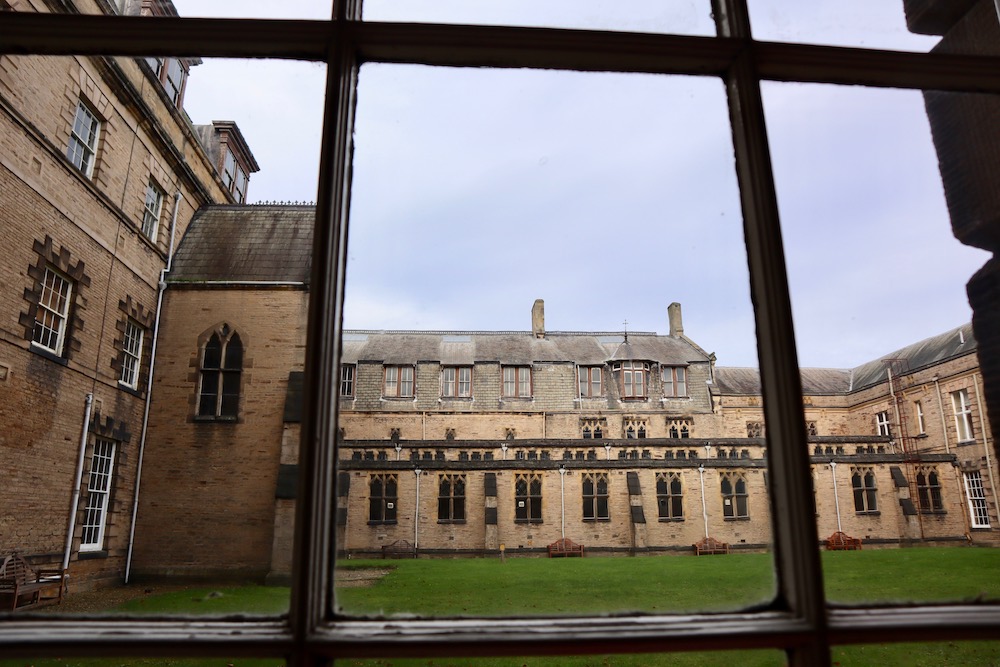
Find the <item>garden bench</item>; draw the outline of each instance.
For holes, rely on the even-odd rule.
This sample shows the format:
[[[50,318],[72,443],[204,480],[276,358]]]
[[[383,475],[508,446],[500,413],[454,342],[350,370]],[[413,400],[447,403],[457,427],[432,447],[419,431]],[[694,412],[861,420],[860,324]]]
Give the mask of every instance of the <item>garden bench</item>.
[[[711,537],[706,537],[692,545],[698,556],[703,555],[730,554],[730,545]]]
[[[584,546],[573,541],[567,538],[562,538],[548,545],[547,549],[549,557],[570,557],[575,556],[584,557]]]
[[[847,535],[841,531],[835,531],[826,541],[826,546],[827,550],[862,550],[862,540],[859,538],[854,538]]]
[[[416,551],[413,544],[406,540],[401,539],[381,547],[383,559],[396,558],[416,558]]]
[[[0,611],[12,611],[37,606],[60,603],[65,595],[66,583],[66,574],[62,568],[34,569],[19,554],[12,554],[4,558],[0,567]]]

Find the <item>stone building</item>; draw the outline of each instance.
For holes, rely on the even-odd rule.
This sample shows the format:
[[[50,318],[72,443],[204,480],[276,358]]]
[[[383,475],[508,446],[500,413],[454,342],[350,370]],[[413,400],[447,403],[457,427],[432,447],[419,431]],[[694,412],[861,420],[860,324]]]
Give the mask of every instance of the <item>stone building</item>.
[[[237,203],[246,192],[246,179],[236,191],[238,171],[226,172],[226,156],[233,153],[245,176],[258,169],[235,123],[219,123],[200,129],[191,125],[183,108],[186,76],[199,59],[17,56],[0,55],[0,224],[5,242],[0,277],[0,448],[4,472],[0,493],[0,553],[21,552],[37,565],[68,564],[75,584],[122,580],[131,530],[159,292],[158,285],[174,241],[183,237],[194,212],[208,204]],[[41,0],[0,0],[0,11],[158,12],[175,13],[170,2],[66,2],[61,10]]]
[[[724,367],[685,334],[679,303],[664,309],[665,332],[561,332],[547,329],[541,300],[531,308],[530,329],[504,332],[346,331],[344,337],[339,404],[337,546],[349,557],[381,556],[382,547],[415,548],[421,556],[451,556],[538,555],[563,535],[595,554],[687,553],[706,533],[739,549],[766,550],[770,544],[766,442],[759,375],[755,369]],[[283,581],[290,571],[313,214],[309,207],[207,207],[195,215],[168,278],[145,465],[164,474],[145,476],[139,510],[134,570],[138,575],[239,576]],[[803,399],[820,535],[842,530],[870,547],[934,544],[996,543],[998,526],[990,429],[983,413],[976,343],[968,324],[850,369],[802,369]]]

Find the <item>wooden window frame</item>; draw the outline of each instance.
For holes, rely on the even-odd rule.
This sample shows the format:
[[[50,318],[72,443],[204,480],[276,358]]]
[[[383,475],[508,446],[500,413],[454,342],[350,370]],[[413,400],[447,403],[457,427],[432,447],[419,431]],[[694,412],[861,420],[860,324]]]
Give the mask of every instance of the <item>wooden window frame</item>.
[[[118,444],[115,440],[96,436],[91,447],[90,464],[87,481],[87,494],[82,510],[81,525],[81,535],[79,549],[80,553],[100,551],[104,549],[106,530],[108,523],[108,516],[117,460]]]
[[[317,209],[313,294],[328,296],[311,299],[306,353],[307,419],[303,422],[300,453],[301,479],[290,614],[267,619],[29,618],[0,625],[0,641],[10,657],[133,656],[179,655],[222,658],[238,654],[280,658],[295,666],[362,656],[497,655],[523,654],[526,632],[538,653],[553,654],[775,648],[785,651],[792,667],[830,664],[830,645],[872,642],[990,640],[1000,632],[1000,606],[988,604],[877,605],[852,609],[827,606],[823,586],[802,411],[802,397],[782,240],[759,84],[767,80],[1000,94],[999,70],[993,57],[760,42],[752,37],[746,0],[711,0],[718,35],[709,37],[482,26],[363,23],[357,0],[336,1],[330,20],[303,21],[98,16],[6,11],[0,39],[0,52],[19,54],[145,57],[152,51],[166,55],[244,58],[279,57],[327,63],[328,78]],[[337,552],[333,498],[337,392],[343,286],[355,86],[360,62],[415,62],[425,66],[496,67],[716,76],[726,88],[741,201],[767,426],[769,474],[783,482],[770,488],[776,591],[772,604],[732,613],[543,619],[436,620],[351,619],[334,612],[332,555]]]
[[[243,372],[246,360],[246,348],[239,333],[227,326],[223,326],[218,330],[211,332],[199,349],[199,367],[198,387],[195,420],[235,421],[239,419],[242,396]],[[219,343],[219,366],[209,365],[207,357],[208,348],[216,339]],[[239,347],[239,365],[230,364],[230,347],[233,343]],[[206,381],[211,379],[210,385],[214,383],[215,391],[206,390]],[[215,396],[210,402],[206,402],[206,398]],[[237,390],[232,392],[234,382]]]
[[[411,365],[388,364],[383,366],[383,387],[382,396],[386,399],[414,399],[416,387],[415,380],[415,368]],[[409,385],[409,393],[404,393],[403,387],[404,383]],[[408,379],[403,378],[408,375]]]
[[[398,510],[399,482],[397,473],[374,473],[369,476],[368,485],[368,496],[369,502],[368,525],[393,525],[397,524]],[[375,493],[375,482],[379,482],[379,493]],[[388,491],[391,483],[394,493]]]
[[[472,380],[473,374],[473,366],[462,365],[460,366],[443,366],[441,372],[441,398],[457,399],[472,398],[472,392],[473,384]],[[463,381],[462,376],[463,372],[467,374],[467,378]],[[449,374],[454,375],[451,380],[447,379]],[[467,388],[462,390],[463,383]]]
[[[617,372],[620,396],[622,401],[645,401],[649,398],[650,362],[629,360],[614,363],[613,369]],[[641,389],[637,392],[636,386],[636,377],[640,378]]]
[[[514,521],[518,524],[538,524],[543,523],[543,509],[544,481],[539,473],[525,473],[514,475]],[[522,491],[521,484],[525,485]]]
[[[501,368],[501,394],[503,399],[531,399],[533,396],[533,368],[529,365],[503,365]],[[508,372],[513,373],[513,380],[507,380]],[[508,385],[513,385],[513,393],[508,393]],[[524,393],[525,389],[525,383],[527,393]]]
[[[39,285],[39,295],[32,333],[31,344],[59,356],[64,356],[68,336],[72,305],[75,297],[75,282],[69,276],[47,264]],[[46,294],[56,294],[63,307],[52,307],[51,299],[45,299]],[[51,345],[42,341],[51,337],[55,335],[55,344]]]
[[[687,368],[682,366],[662,366],[661,371],[664,397],[671,398],[685,398],[689,397],[688,388],[688,375]]]
[[[438,523],[457,524],[465,524],[467,519],[466,505],[467,485],[466,474],[440,474],[438,481]],[[461,493],[456,491],[456,484],[461,484]]]
[[[340,367],[340,380],[338,396],[341,398],[348,398],[352,399],[355,397],[357,372],[357,364],[352,364],[342,363]],[[345,392],[345,387],[348,390]]]
[[[936,466],[921,466],[916,469],[915,477],[917,490],[917,501],[918,511],[922,514],[941,514],[946,512],[942,491],[941,481]]]
[[[749,498],[749,490],[746,475],[738,472],[720,474],[720,488],[723,510],[723,518],[727,521],[746,521],[750,519]]]
[[[143,345],[145,341],[145,328],[138,321],[128,316],[125,320],[125,328],[122,334],[121,351],[121,368],[119,376],[119,383],[133,390],[138,388],[138,384],[141,373]]]
[[[151,242],[155,244],[157,240],[164,199],[166,195],[164,190],[158,186],[152,178],[148,182],[145,197],[141,227],[141,233]]]
[[[579,398],[603,398],[603,366],[578,366],[578,394]]]
[[[875,414],[876,435],[892,437],[892,425],[888,411],[880,411]]]

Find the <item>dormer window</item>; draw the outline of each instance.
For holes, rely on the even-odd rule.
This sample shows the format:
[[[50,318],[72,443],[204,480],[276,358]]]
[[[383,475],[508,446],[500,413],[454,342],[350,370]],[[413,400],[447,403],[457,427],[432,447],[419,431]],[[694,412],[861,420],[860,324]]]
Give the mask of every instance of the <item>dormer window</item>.
[[[636,361],[626,361],[613,364],[613,369],[618,375],[621,398],[625,400],[642,400],[647,397],[648,385],[649,363]]]
[[[222,173],[223,182],[240,204],[245,202],[248,179],[246,173],[242,167],[238,162],[232,150],[227,149],[225,156],[223,174]]]
[[[225,189],[229,191],[236,203],[245,203],[247,198],[249,175],[260,170],[235,121],[213,121],[211,125],[196,125],[195,131],[216,167],[219,176]]]

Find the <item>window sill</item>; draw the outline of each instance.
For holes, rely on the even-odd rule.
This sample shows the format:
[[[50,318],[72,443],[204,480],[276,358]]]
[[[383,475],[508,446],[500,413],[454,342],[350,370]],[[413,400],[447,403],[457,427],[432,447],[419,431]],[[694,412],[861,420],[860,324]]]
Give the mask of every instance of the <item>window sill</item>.
[[[416,396],[388,396],[382,395],[381,400],[392,402],[414,401]]]
[[[724,517],[724,521],[730,522],[743,521],[750,521],[750,516],[742,516],[740,517]]]
[[[119,380],[118,385],[119,390],[123,391],[137,397],[141,397],[141,392],[139,391],[137,386],[134,387],[123,382]]]
[[[473,402],[473,397],[471,396],[439,396],[439,402]]]
[[[446,525],[462,525],[466,524],[466,519],[456,520],[444,519],[440,519],[436,522],[439,524]]]
[[[872,516],[876,517],[881,515],[881,512],[877,510],[873,511],[856,511],[856,516],[862,517],[865,516]]]
[[[544,522],[540,519],[515,519],[515,524],[526,525],[530,526],[533,525],[540,525]]]
[[[947,514],[947,511],[942,509],[938,510],[930,510],[920,509],[919,512],[922,515],[928,515],[933,516],[938,515],[942,516]]]
[[[78,560],[102,559],[109,557],[109,552],[106,550],[99,550],[88,550],[86,551],[82,550],[78,552]]]
[[[974,439],[970,439],[972,440],[963,440],[956,443],[956,447],[957,446],[961,447],[966,446],[974,445],[978,442]]]
[[[203,416],[197,415],[193,417],[193,421],[197,423],[215,423],[234,424],[239,422],[239,418],[235,416]]]
[[[658,517],[658,521],[662,523],[679,523],[684,521],[683,517],[676,518],[664,517]]]
[[[29,348],[32,352],[49,360],[64,366],[68,366],[68,359],[58,355],[50,349],[41,346],[34,342],[31,342]]]
[[[581,519],[587,523],[610,523],[610,517],[594,518],[585,518]]]
[[[367,522],[369,526],[373,526],[392,525],[396,525],[397,521],[394,520],[390,521],[369,521]]]

